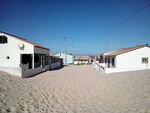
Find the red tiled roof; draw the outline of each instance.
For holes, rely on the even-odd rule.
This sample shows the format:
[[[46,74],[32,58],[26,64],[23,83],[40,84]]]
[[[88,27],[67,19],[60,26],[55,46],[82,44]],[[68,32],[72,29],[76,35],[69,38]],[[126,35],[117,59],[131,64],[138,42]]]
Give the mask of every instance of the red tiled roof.
[[[150,46],[146,45],[141,45],[132,47],[126,48],[124,48],[113,51],[106,53],[104,53],[104,56],[114,56],[118,55],[132,51],[138,49],[145,47],[150,47]]]
[[[90,56],[75,56],[75,60],[89,60],[90,58]]]
[[[44,49],[49,50],[49,48],[47,48],[36,43],[30,41],[24,38],[19,37],[5,32],[0,32],[1,33],[8,35],[20,40],[24,41],[33,45],[36,47]]]
[[[95,59],[95,56],[88,56],[92,59]]]

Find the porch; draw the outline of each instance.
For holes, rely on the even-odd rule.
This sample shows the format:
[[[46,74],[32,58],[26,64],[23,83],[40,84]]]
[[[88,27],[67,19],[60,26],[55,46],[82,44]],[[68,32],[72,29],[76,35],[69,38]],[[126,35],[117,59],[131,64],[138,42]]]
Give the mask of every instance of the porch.
[[[37,54],[21,54],[20,57],[20,67],[22,71],[22,77],[25,77],[32,76],[41,72],[45,71],[49,69],[49,62],[48,55],[46,54],[39,54],[35,53]]]
[[[117,71],[116,67],[116,63],[115,56],[105,56],[101,55],[99,61],[100,62],[97,62],[93,63],[95,70],[96,68],[99,72],[100,70],[100,73],[105,74],[115,72]]]

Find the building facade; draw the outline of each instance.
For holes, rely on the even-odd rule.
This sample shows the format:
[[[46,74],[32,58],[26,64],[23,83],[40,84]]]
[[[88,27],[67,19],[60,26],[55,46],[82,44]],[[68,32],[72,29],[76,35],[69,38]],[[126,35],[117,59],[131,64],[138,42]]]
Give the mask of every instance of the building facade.
[[[110,73],[119,72],[130,71],[139,70],[150,69],[150,46],[146,45],[138,45],[140,46],[135,46],[133,47],[120,49],[106,53],[100,55],[99,57],[100,59],[98,64],[97,62],[96,69],[97,67],[99,71],[100,70],[103,73]],[[100,66],[97,66],[98,65]]]
[[[63,59],[63,63],[64,65],[73,64],[74,62],[74,55],[71,54],[59,53],[54,56],[56,56]]]
[[[49,54],[49,49],[40,45],[37,44],[29,41],[23,38],[10,34],[4,32],[0,32],[0,70],[16,75],[22,77],[27,77],[32,76],[36,74],[40,73],[49,69],[49,60],[48,62]]]
[[[89,56],[75,56],[74,63],[75,65],[79,65],[90,64],[92,62],[92,58]]]

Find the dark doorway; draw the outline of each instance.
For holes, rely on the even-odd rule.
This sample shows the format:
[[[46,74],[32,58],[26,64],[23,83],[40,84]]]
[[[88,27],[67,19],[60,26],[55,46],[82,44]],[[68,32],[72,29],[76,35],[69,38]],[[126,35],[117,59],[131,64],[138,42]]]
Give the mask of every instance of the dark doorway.
[[[110,58],[108,58],[108,68],[110,68]]]
[[[112,58],[112,67],[115,67],[115,58]]]
[[[41,58],[39,54],[35,54],[34,57],[34,68],[40,67],[41,65]]]
[[[24,64],[29,64],[29,69],[32,69],[32,55],[30,54],[22,54],[21,57],[21,63]]]

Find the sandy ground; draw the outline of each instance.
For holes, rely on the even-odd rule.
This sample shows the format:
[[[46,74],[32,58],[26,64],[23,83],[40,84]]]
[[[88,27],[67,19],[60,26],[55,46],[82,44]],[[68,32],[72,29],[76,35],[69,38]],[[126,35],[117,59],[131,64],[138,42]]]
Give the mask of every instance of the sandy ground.
[[[127,72],[126,73],[110,74],[106,76],[102,76],[98,71],[93,69],[92,66],[70,66],[59,70],[51,71],[46,72],[31,78],[24,79],[4,73],[0,72],[0,113],[10,112],[13,113],[150,113],[150,70],[145,71]]]

